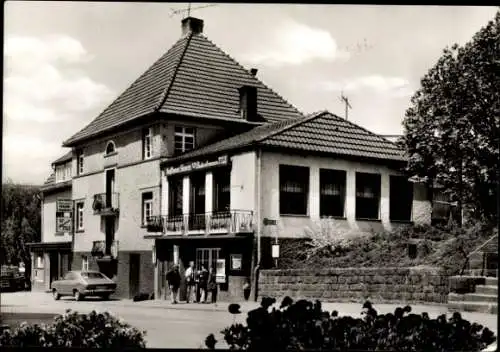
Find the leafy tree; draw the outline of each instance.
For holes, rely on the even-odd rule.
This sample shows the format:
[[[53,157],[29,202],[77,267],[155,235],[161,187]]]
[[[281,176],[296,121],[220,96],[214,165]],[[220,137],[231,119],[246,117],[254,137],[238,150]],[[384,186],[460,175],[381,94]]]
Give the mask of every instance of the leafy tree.
[[[496,214],[498,171],[500,167],[499,154],[500,142],[500,11],[495,18],[484,27],[464,46],[455,45],[445,49],[440,59],[421,80],[421,87],[412,98],[410,107],[406,112],[403,123],[404,135],[398,143],[407,151],[409,159],[407,170],[408,174],[433,186],[434,181],[444,186],[453,201],[457,201],[459,214],[463,208],[474,218],[492,220]]]
[[[29,276],[29,269],[31,265],[30,251],[26,244],[30,242],[38,242],[41,238],[41,200],[39,187],[35,186],[15,184],[10,180],[2,185],[2,214],[1,227],[2,235],[0,241],[1,247],[0,258],[1,264],[11,263],[12,264],[18,264],[23,261],[26,265],[26,272]]]

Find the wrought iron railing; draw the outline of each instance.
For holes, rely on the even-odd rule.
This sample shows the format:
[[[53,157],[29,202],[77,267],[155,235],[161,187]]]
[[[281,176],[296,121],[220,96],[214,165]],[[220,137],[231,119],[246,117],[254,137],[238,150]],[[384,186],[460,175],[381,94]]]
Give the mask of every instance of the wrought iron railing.
[[[232,210],[230,211],[214,212],[199,214],[172,215],[162,216],[151,216],[147,221],[147,232],[158,232],[167,234],[172,233],[187,233],[191,232],[218,233],[241,233],[253,231],[253,211]]]
[[[114,240],[116,241],[109,242],[103,241],[93,241],[93,247],[92,245],[91,255],[95,257],[112,256],[110,257],[117,258],[118,254],[118,241]]]
[[[94,211],[94,214],[99,215],[113,215],[119,212],[119,193],[100,193],[94,195],[92,206]]]

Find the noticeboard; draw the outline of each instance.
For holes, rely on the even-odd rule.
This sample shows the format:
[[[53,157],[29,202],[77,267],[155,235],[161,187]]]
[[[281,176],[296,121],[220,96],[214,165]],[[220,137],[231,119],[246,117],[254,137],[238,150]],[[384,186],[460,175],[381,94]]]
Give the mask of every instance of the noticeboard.
[[[242,270],[242,255],[240,254],[231,254],[231,261],[230,259],[231,265],[231,270]]]
[[[216,282],[219,283],[226,283],[226,276],[225,263],[225,259],[217,259],[216,266]]]

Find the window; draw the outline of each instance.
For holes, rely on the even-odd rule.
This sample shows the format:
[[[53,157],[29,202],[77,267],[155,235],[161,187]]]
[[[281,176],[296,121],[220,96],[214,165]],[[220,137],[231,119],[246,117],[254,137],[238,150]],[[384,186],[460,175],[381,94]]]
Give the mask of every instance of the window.
[[[309,177],[309,168],[307,167],[280,165],[279,173],[280,191],[280,214],[289,215],[307,215],[308,209],[308,199]]]
[[[356,219],[363,219],[378,220],[379,218],[380,190],[381,186],[381,176],[378,174],[360,173],[356,173]]]
[[[89,264],[88,257],[86,256],[82,256],[82,266],[81,270],[84,271],[88,271],[89,269]]]
[[[144,160],[149,159],[152,157],[152,128],[147,128],[143,130],[143,158]]]
[[[195,266],[196,270],[201,270],[202,264],[208,271],[211,268],[217,268],[216,262],[220,257],[221,248],[196,248],[196,261]]]
[[[82,151],[79,151],[77,154],[77,175],[79,175],[83,174],[84,170],[84,155]]]
[[[142,194],[142,224],[145,225],[147,224],[147,220],[153,215],[153,193],[151,192],[147,192]]]
[[[169,209],[168,214],[171,216],[178,216],[183,214],[183,177],[169,177],[168,181],[169,183]]]
[[[65,181],[71,179],[71,164],[69,163],[65,164],[56,166],[56,182],[60,182]]]
[[[343,217],[344,215],[345,194],[346,172],[341,170],[320,169],[320,216],[325,217],[331,216],[336,217]]]
[[[111,154],[115,152],[115,145],[113,141],[109,141],[111,142],[108,142],[106,147],[105,154],[106,155],[107,155]]]
[[[76,205],[76,217],[75,215],[76,223],[76,229],[79,230],[83,230],[83,215],[84,203],[82,202],[77,202]]]
[[[44,267],[44,259],[43,254],[39,253],[37,254],[36,255],[36,269],[43,269]]]
[[[194,128],[177,126],[175,127],[174,146],[174,150],[175,154],[184,153],[191,150],[195,148],[195,139],[194,132],[195,134]]]
[[[230,168],[224,168],[214,172],[213,177],[213,208],[214,212],[221,212],[230,210]]]
[[[390,192],[389,190],[390,202],[389,217],[391,221],[410,221],[411,217],[413,198],[413,184],[409,182],[407,178],[402,176],[390,176]]]

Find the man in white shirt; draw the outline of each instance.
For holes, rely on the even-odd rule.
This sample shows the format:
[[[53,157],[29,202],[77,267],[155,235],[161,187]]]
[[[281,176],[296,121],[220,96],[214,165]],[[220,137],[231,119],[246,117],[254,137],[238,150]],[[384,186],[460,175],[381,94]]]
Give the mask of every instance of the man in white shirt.
[[[189,303],[191,297],[195,291],[194,289],[195,285],[195,277],[194,262],[190,261],[189,266],[186,270],[185,272],[186,286],[187,290],[186,299],[186,303]]]

